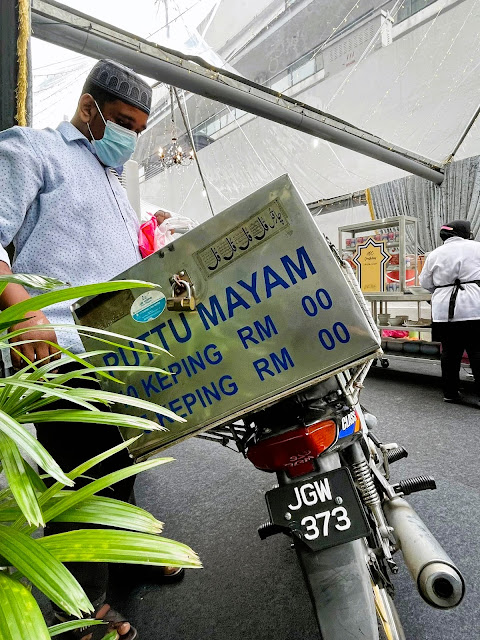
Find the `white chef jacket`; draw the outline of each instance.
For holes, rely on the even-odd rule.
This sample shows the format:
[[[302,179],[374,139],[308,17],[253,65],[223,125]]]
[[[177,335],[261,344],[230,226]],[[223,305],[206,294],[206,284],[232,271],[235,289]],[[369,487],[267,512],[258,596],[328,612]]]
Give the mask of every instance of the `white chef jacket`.
[[[422,287],[432,292],[432,321],[437,322],[447,322],[450,298],[454,287],[435,288],[442,285],[453,284],[457,278],[463,283],[474,280],[480,280],[480,243],[458,237],[453,237],[446,240],[443,245],[437,248],[428,255],[421,273],[419,281]],[[480,320],[480,287],[474,283],[462,285],[463,289],[458,290],[453,321]]]

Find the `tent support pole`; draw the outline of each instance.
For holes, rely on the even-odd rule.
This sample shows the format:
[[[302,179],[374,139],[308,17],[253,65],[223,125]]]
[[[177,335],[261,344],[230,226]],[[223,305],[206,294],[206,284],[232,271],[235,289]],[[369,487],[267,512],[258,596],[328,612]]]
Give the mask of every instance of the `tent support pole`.
[[[455,155],[465,139],[475,122],[477,118],[480,114],[480,105],[479,105],[471,119],[470,119],[453,151],[448,157],[446,162],[449,163],[452,161]]]

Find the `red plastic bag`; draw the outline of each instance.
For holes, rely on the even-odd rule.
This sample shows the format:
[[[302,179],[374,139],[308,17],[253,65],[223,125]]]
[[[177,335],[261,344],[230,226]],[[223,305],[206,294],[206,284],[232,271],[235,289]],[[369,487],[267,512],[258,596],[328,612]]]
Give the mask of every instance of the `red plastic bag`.
[[[152,215],[151,219],[141,224],[139,234],[139,247],[142,258],[149,256],[160,248],[156,232],[158,227],[158,223],[156,217]]]
[[[168,244],[181,234],[185,233],[199,225],[196,221],[186,217],[175,215],[165,219],[160,225],[157,220],[154,214],[149,220],[141,224],[139,234],[139,247],[142,257],[144,258],[159,250]]]

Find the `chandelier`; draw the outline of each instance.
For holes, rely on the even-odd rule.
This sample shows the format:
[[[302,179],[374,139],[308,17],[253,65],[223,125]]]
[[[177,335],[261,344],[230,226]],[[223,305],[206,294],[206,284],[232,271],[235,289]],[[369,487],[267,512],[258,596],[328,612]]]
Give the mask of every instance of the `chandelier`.
[[[158,150],[158,165],[159,163],[164,170],[174,166],[187,166],[194,160],[194,152],[193,147],[189,152],[185,152],[178,142],[176,131],[174,112],[174,96],[173,87],[170,87],[171,126],[171,143],[164,147],[160,147]],[[179,104],[179,109],[181,109],[180,102]]]
[[[193,150],[187,153],[184,152],[182,148],[177,142],[177,138],[172,136],[172,140],[170,144],[164,148],[159,148],[158,153],[159,163],[166,169],[175,165],[188,166],[192,161],[194,159]]]

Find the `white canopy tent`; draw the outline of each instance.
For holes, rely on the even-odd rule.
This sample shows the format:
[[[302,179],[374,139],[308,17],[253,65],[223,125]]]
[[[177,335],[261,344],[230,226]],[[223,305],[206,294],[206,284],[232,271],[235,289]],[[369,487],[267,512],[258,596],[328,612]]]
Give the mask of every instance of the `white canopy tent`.
[[[394,24],[386,41],[382,29],[376,29],[378,15],[374,12],[354,23],[346,35],[368,28],[369,39],[353,48],[354,62],[342,70],[331,66],[332,73],[327,73],[326,54],[333,55],[329,47],[341,47],[340,27],[359,11],[358,3],[320,3],[336,12],[328,27],[329,36],[317,48],[323,50],[324,68],[300,79],[284,91],[284,95],[335,115],[392,143],[441,164],[451,153],[480,101],[480,86],[475,80],[479,48],[480,0],[437,0],[406,20]],[[401,169],[315,137],[208,99],[180,91],[180,97],[191,129],[195,132],[205,119],[223,110],[226,117],[222,127],[211,135],[207,146],[197,151],[213,211],[218,212],[278,175],[289,173],[307,202],[350,193],[406,175]],[[150,35],[156,27],[164,45],[172,46],[172,40],[164,37],[176,26],[175,47],[213,59],[218,67],[227,65],[219,54],[208,49],[209,41],[215,44],[219,52],[227,52],[230,62],[246,68],[245,55],[232,51],[235,29],[225,18],[229,6],[233,10],[234,0],[202,3],[207,14],[195,15],[193,0],[157,3],[152,1],[143,3],[156,13],[144,14],[149,23],[137,31],[138,35]],[[170,122],[166,88],[159,84],[156,90],[159,101],[157,122],[145,135],[139,146],[137,159],[144,164],[145,178],[141,185],[142,198],[201,220],[211,215],[196,165],[174,167],[149,176],[149,159],[154,159],[160,140],[168,138]],[[312,3],[302,0],[292,3],[244,0],[242,9],[253,16],[244,46],[255,47],[278,63],[278,41],[287,36],[285,59],[292,56],[293,44],[300,31],[290,27]],[[69,6],[91,10],[93,16],[124,27],[119,18],[118,3],[103,2],[101,8],[70,0]],[[475,123],[456,155],[460,158],[480,153],[480,130]],[[93,60],[77,57],[69,74],[86,74]],[[45,102],[48,87],[43,86],[43,96],[35,95],[35,126],[39,117],[48,114],[48,109],[38,109],[40,98]],[[386,8],[394,18],[401,5],[393,2],[377,2],[379,12]],[[350,210],[351,217],[361,219],[368,215],[367,208],[357,207]],[[268,47],[268,27],[276,30],[275,47]],[[338,212],[319,222],[334,225]],[[185,133],[178,112],[175,120],[180,134]],[[140,21],[141,11],[129,23],[129,29]],[[178,33],[195,34],[184,42]],[[222,28],[230,39],[225,42],[220,33]],[[253,4],[259,9],[257,21]],[[110,14],[113,4],[117,9],[115,14]],[[189,41],[197,44],[189,50]],[[205,50],[199,51],[198,41]]]

